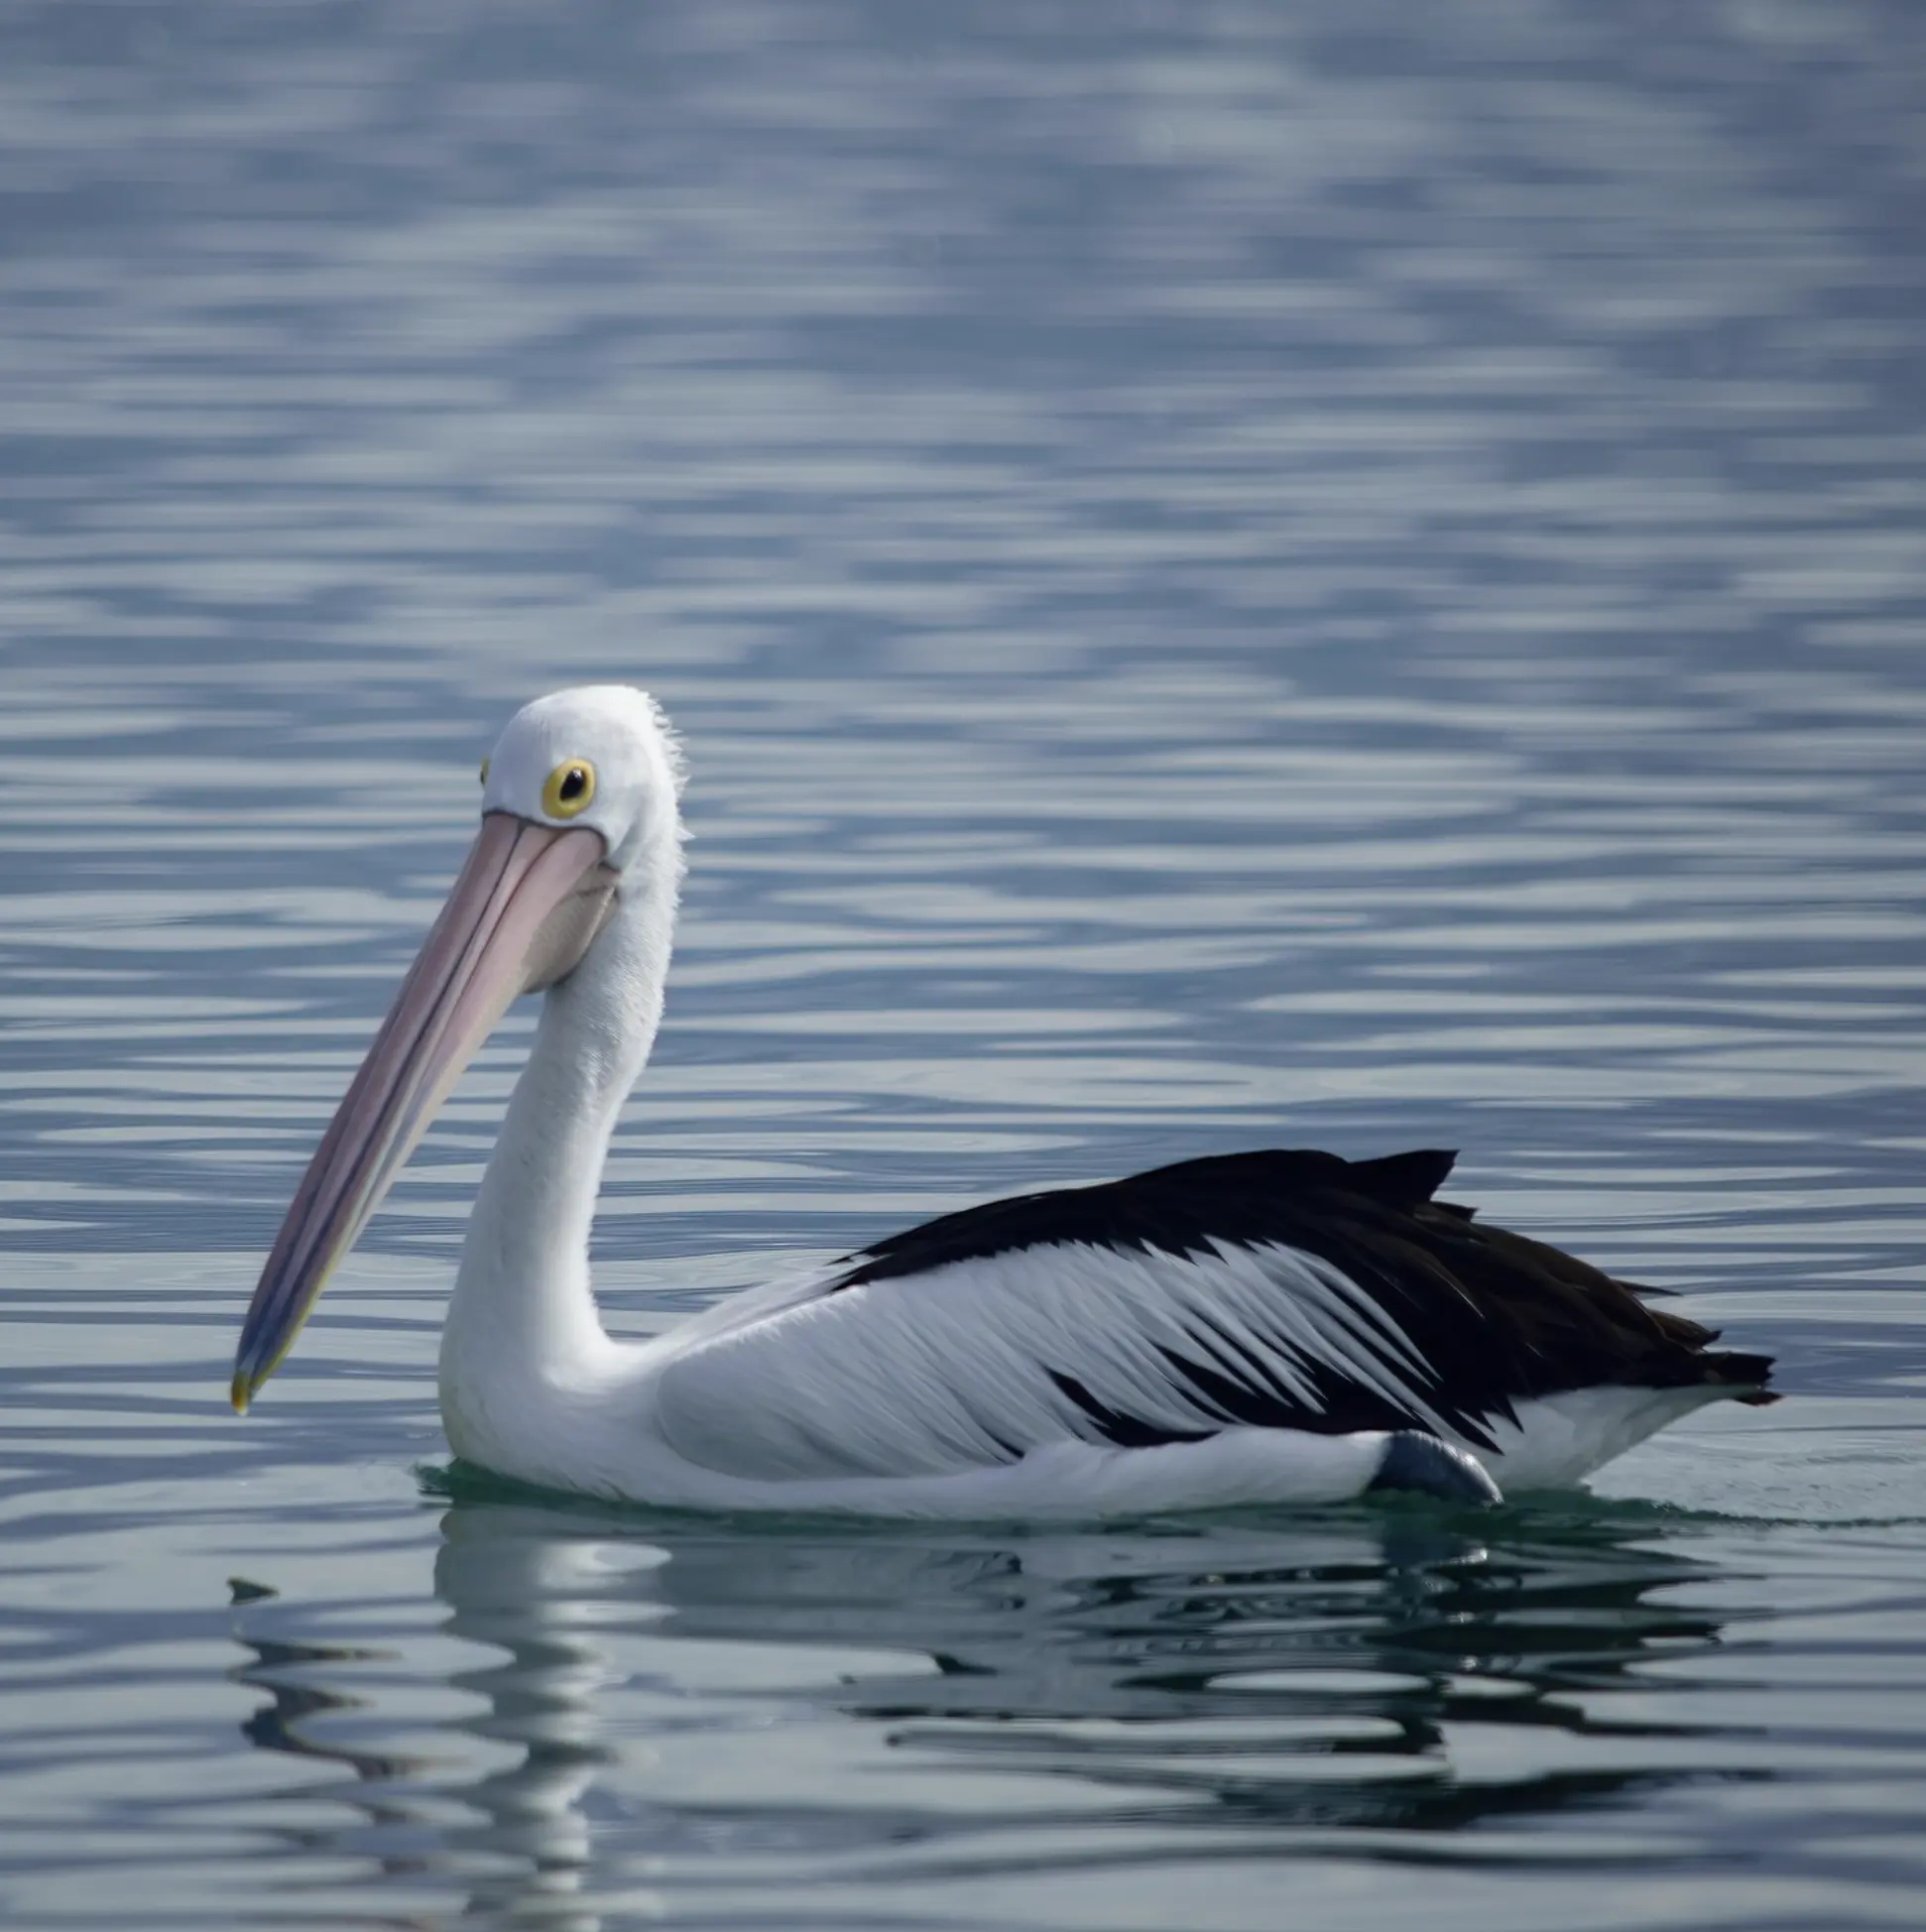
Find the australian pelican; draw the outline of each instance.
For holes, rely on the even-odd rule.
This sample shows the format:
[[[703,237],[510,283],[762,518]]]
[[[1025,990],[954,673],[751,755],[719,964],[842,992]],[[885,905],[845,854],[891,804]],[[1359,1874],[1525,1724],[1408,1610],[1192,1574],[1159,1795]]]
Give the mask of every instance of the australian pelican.
[[[660,1022],[682,863],[679,751],[662,712],[639,690],[609,686],[559,691],[522,709],[485,762],[481,828],[451,892],[301,1181],[251,1302],[237,1352],[231,1398],[243,1410],[269,1378],[480,1041],[519,993],[544,992],[539,1027],[474,1204],[440,1349],[439,1402],[450,1447],[467,1462],[543,1487],[678,1506],[959,1515],[1094,1515],[1227,1505],[1318,1503],[1398,1487],[1491,1501],[1506,1490],[1569,1485],[1661,1426],[1716,1397],[1768,1402],[1769,1358],[1709,1349],[1715,1334],[1577,1260],[1434,1198],[1453,1157],[1429,1150],[1354,1162],[1323,1152],[1270,1150],[1194,1159],[1109,1183],[1033,1193],[941,1216],[794,1280],[741,1293],[657,1339],[618,1342],[602,1328],[588,1279],[588,1235],[609,1141]]]

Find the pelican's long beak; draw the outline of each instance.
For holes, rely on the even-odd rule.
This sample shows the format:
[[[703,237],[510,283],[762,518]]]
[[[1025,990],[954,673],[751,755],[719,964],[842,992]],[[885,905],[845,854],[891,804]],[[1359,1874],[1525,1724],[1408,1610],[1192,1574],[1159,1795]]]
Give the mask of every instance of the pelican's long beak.
[[[472,1054],[516,996],[554,983],[578,964],[613,907],[616,874],[606,866],[603,836],[585,827],[558,828],[498,812],[487,814],[457,880],[301,1183],[253,1296],[237,1350],[230,1397],[241,1413],[287,1354],[333,1268],[346,1256]]]

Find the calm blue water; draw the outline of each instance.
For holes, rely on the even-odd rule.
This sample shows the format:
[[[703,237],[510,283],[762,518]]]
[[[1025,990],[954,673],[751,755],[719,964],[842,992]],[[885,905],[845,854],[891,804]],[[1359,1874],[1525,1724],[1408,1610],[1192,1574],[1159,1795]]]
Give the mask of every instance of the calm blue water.
[[[1926,13],[1910,3],[921,5],[155,5],[0,0],[0,1920],[11,1930],[678,1925],[1020,1932],[1859,1927],[1926,1924]],[[994,1192],[1257,1143],[1463,1147],[1459,1194],[1644,1279],[1782,1360],[1783,1404],[1703,1415],[1613,1466],[1589,1497],[1469,1519],[1415,1508],[1047,1531],[717,1520],[556,1507],[451,1478],[432,1406],[435,1332],[467,1202],[530,1021],[488,1050],[254,1416],[225,1409],[234,1330],[288,1194],[470,836],[476,759],[526,696],[609,675],[650,684],[688,737],[693,870],[662,1045],[616,1147],[597,1258],[610,1322],[637,1333],[767,1273]]]

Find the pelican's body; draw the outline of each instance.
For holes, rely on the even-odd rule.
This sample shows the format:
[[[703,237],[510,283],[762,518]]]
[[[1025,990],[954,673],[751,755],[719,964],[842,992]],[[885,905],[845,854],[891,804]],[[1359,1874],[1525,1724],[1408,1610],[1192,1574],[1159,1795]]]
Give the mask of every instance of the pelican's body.
[[[588,1282],[588,1238],[604,1161],[621,1107],[646,1063],[661,1017],[680,875],[679,767],[666,724],[642,692],[595,686],[537,701],[514,719],[485,767],[484,827],[451,897],[304,1179],[255,1296],[236,1361],[235,1402],[243,1407],[286,1352],[332,1266],[352,1243],[473,1048],[518,990],[546,990],[538,1033],[475,1203],[443,1337],[438,1391],[449,1444],[464,1461],[545,1487],[681,1507],[966,1515],[1092,1515],[1241,1504],[1332,1502],[1387,1486],[1471,1497],[1570,1484],[1673,1418],[1716,1397],[1766,1400],[1767,1359],[1708,1351],[1709,1331],[1647,1308],[1631,1287],[1431,1198],[1451,1158],[1425,1152],[1366,1163],[1282,1150],[1188,1162],[1119,1182],[998,1202],[913,1229],[802,1278],[739,1295],[667,1334],[635,1344],[608,1336]]]

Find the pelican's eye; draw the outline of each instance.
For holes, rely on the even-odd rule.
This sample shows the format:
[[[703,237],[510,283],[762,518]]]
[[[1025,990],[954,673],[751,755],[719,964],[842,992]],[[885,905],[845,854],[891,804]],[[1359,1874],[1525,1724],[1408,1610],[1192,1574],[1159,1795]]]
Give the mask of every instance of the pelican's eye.
[[[590,805],[595,793],[596,782],[594,767],[587,761],[578,759],[565,762],[552,771],[544,784],[542,802],[544,813],[550,817],[569,818],[577,815]]]
[[[490,760],[486,756],[481,759],[479,770],[479,781],[485,786],[487,783],[490,769]]]

